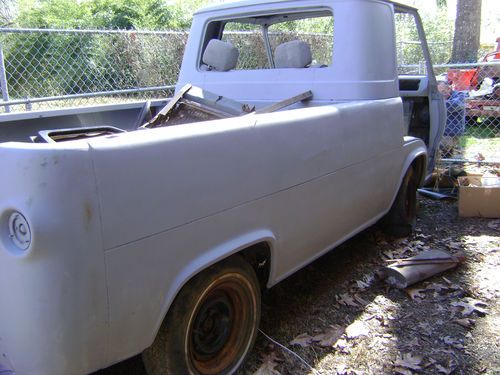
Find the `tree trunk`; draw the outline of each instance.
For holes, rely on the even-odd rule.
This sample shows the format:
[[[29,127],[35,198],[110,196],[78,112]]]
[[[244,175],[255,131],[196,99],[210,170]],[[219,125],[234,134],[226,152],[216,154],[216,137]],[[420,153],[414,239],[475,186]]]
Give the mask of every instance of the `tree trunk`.
[[[455,25],[451,63],[477,62],[477,56],[480,44],[481,7],[482,0],[457,0],[457,11]]]

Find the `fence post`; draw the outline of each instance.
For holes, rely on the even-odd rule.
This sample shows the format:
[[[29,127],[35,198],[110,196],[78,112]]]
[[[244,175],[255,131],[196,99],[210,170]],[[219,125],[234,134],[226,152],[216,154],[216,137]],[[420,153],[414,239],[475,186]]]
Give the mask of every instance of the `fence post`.
[[[0,86],[2,93],[3,101],[8,103],[9,99],[8,87],[7,83],[6,72],[4,59],[3,48],[3,44],[1,40],[0,41]],[[10,111],[10,107],[11,106],[8,105],[4,106],[4,111],[7,113],[11,112]]]

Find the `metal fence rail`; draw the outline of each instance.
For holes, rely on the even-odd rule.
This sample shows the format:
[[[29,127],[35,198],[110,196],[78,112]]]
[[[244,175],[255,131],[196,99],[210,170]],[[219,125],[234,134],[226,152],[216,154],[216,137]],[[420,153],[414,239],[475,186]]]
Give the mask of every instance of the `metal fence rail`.
[[[130,31],[106,30],[27,29],[0,28],[0,86],[3,102],[0,102],[0,112],[19,111],[88,105],[144,99],[167,97],[171,95],[178,76],[188,33],[183,31]],[[430,42],[429,46],[438,78],[448,84],[440,87],[448,95],[447,104],[448,120],[444,138],[440,148],[443,160],[473,160],[500,161],[500,65],[499,61],[470,64],[445,64],[451,54],[451,42]],[[260,40],[262,34],[249,31],[225,32],[230,41],[240,49],[239,69],[254,69],[267,66],[267,56],[251,42]],[[425,65],[421,60],[420,43],[413,41],[398,41],[399,72],[405,74],[425,74]],[[301,39],[309,43],[314,55],[327,60],[331,54],[331,34],[284,32],[272,34],[271,38],[276,44],[291,37]]]

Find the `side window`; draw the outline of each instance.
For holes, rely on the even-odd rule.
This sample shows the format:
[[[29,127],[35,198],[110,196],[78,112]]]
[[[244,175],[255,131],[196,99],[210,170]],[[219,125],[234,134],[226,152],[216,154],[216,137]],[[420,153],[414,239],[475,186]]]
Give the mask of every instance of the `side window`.
[[[238,70],[248,70],[265,69],[269,68],[269,62],[264,42],[262,28],[258,25],[233,22],[228,22],[225,26],[221,40],[230,43],[239,50],[239,55],[238,62],[235,69]]]
[[[405,13],[396,13],[395,16],[396,40],[398,74],[403,75],[410,75],[425,74],[425,59],[419,37],[415,19],[413,15]]]
[[[329,66],[332,62],[333,40],[333,16],[326,16],[300,19],[278,23],[269,26],[268,32],[271,48],[274,54],[278,45],[295,40],[299,40],[308,44],[311,48],[312,60],[311,66]]]

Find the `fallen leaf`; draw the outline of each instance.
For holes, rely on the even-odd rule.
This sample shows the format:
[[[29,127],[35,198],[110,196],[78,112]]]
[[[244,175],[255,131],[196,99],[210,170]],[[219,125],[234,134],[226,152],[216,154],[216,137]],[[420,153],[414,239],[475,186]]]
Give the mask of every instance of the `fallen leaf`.
[[[404,290],[410,297],[413,300],[425,299],[425,289],[408,288]]]
[[[476,322],[472,319],[468,318],[464,318],[460,319],[457,319],[453,320],[453,322],[462,326],[466,328],[468,328],[472,327],[475,323]]]
[[[491,221],[487,224],[488,228],[495,230],[500,231],[500,219],[496,219],[498,220],[493,220]]]
[[[417,337],[414,338],[410,341],[408,342],[408,346],[413,346],[411,347],[418,346],[419,346],[419,341]]]
[[[323,333],[315,336],[311,339],[316,342],[321,346],[330,347],[334,345],[342,335],[344,333],[344,329],[340,326],[336,325],[332,325]]]
[[[443,339],[443,341],[445,344],[452,345],[456,343],[456,339],[453,338],[449,336],[445,336]]]
[[[365,306],[369,304],[369,302],[363,299],[357,295],[354,295],[354,300],[363,306]]]
[[[363,290],[368,288],[369,286],[370,285],[365,282],[360,280],[358,280],[357,279],[356,284],[358,288],[358,289]]]
[[[348,326],[346,329],[346,336],[351,339],[356,338],[362,336],[368,336],[369,332],[369,329],[360,321],[356,321]]]
[[[334,347],[341,350],[346,348],[348,344],[346,340],[341,338],[342,339],[337,340],[337,341],[334,345]]]
[[[462,312],[461,312],[463,316],[469,316],[475,311],[481,314],[487,314],[487,312],[483,307],[487,307],[487,304],[481,301],[470,298],[466,298],[465,301],[453,302],[451,304],[452,306],[457,307],[461,307],[463,308]]]
[[[421,333],[426,334],[424,335],[431,336],[433,333],[433,328],[430,324],[426,322],[421,322],[423,323],[419,323],[418,325],[421,330]]]
[[[438,293],[442,292],[441,291],[450,289],[450,287],[443,284],[437,283],[433,283],[429,285],[424,289],[429,290],[433,290]]]
[[[289,344],[292,345],[298,345],[302,347],[306,347],[310,345],[313,340],[313,337],[305,333],[303,333],[294,338]]]
[[[262,357],[262,361],[263,361],[260,367],[252,374],[255,375],[281,375],[281,373],[274,368],[279,364],[280,359],[276,354],[275,352],[270,352],[272,353],[267,354]]]
[[[339,296],[337,300],[338,302],[347,306],[357,307],[359,306],[357,302],[350,296],[346,293],[340,295]]]
[[[435,364],[435,366],[438,372],[445,375],[449,375],[455,370],[455,366],[453,362],[451,361],[450,361],[448,367],[445,367],[439,364]]]
[[[412,371],[402,367],[396,367],[392,370],[394,370],[394,373],[402,375],[413,375]]]
[[[449,244],[448,242],[448,247],[455,250],[462,250],[463,248],[463,244],[460,242],[450,242]]]
[[[422,356],[416,355],[411,354],[413,353],[403,353],[400,359],[399,357],[394,364],[397,367],[401,367],[414,370],[421,370],[421,366],[418,366],[421,364],[422,360]]]
[[[340,364],[342,365],[337,366],[335,370],[336,374],[339,375],[357,375],[358,373],[357,371],[347,367],[345,364]]]
[[[450,280],[443,276],[442,279],[446,282],[451,285],[452,283]]]

